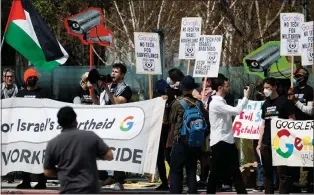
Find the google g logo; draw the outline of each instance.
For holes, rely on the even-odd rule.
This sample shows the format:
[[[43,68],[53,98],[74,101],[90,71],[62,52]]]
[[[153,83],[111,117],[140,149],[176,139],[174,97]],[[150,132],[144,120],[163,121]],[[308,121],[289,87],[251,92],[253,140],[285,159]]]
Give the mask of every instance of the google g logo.
[[[133,126],[134,122],[132,121],[134,118],[133,116],[129,116],[125,118],[120,124],[120,130],[123,131],[129,131]]]
[[[286,143],[287,152],[283,152],[281,149],[279,144],[280,138],[284,136],[288,137],[290,136],[290,132],[288,130],[284,129],[282,130],[280,130],[277,134],[274,139],[273,146],[274,144],[274,148],[278,154],[284,158],[289,158],[292,154],[294,149],[294,145],[292,144],[290,144]]]

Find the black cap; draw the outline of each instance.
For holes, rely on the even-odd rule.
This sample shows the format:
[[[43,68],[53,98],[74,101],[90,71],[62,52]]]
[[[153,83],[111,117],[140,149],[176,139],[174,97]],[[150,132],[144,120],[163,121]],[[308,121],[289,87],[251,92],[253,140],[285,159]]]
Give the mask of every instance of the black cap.
[[[195,84],[195,79],[191,76],[187,75],[189,76],[185,76],[181,82],[180,81],[179,88],[181,90],[190,90],[198,88],[199,86],[196,82]]]

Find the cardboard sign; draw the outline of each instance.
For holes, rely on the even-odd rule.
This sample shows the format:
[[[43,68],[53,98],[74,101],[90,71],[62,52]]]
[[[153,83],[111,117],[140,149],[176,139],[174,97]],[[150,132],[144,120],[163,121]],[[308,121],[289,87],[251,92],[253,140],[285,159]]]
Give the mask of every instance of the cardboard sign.
[[[271,122],[271,132],[272,150],[273,166],[284,166],[307,167],[313,167],[313,157],[314,155],[313,151],[314,141],[313,136],[314,122],[313,120],[303,121],[289,120],[273,118]]]
[[[222,45],[222,39],[223,39],[221,35],[201,35],[199,40],[199,44],[197,52],[195,65],[193,75],[193,77],[217,77],[219,72],[219,68],[221,55]]]
[[[202,18],[198,17],[188,17],[186,18],[182,18],[181,29],[180,39],[179,54],[179,59],[195,59],[197,51],[199,39],[201,32],[201,26]]]
[[[135,49],[136,59],[136,73],[139,74],[162,74],[161,64],[160,51],[160,46],[159,37],[158,33],[150,33],[138,32],[134,32]]]
[[[314,65],[314,22],[312,21],[310,22],[304,22],[301,27],[302,32],[301,39],[301,44],[302,62],[302,66]]]
[[[280,55],[283,56],[300,56],[301,54],[300,44],[301,40],[301,26],[304,21],[304,17],[303,14],[295,13],[281,13],[280,16],[281,36]]]

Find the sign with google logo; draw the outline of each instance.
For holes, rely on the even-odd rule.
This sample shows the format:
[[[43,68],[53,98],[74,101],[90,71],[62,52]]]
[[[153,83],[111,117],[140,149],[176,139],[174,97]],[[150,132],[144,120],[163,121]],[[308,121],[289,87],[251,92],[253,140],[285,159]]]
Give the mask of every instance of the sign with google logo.
[[[273,163],[274,166],[283,165],[290,166],[294,166],[313,167],[313,152],[314,142],[313,135],[314,121],[298,121],[279,119],[272,119],[271,126],[272,149]]]

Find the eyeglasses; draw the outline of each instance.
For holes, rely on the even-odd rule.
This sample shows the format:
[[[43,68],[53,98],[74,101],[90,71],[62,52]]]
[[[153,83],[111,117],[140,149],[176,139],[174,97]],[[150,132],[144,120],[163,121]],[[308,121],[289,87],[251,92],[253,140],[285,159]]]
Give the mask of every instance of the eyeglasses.
[[[9,76],[3,76],[6,78],[13,78],[15,76],[11,75]]]

